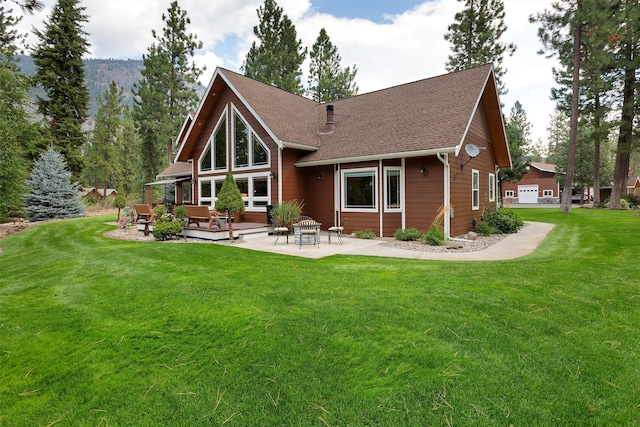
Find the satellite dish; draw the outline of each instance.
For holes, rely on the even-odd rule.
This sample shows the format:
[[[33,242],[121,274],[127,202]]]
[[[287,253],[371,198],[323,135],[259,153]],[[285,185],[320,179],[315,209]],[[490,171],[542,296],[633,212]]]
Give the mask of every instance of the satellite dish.
[[[474,158],[479,155],[480,151],[478,147],[474,144],[468,144],[466,145],[465,146],[465,152],[472,158]]]

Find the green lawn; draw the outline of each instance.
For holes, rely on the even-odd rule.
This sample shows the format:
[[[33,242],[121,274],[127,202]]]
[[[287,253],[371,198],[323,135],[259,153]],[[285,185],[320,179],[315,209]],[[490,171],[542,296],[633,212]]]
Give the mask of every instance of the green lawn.
[[[548,209],[517,210],[525,220],[554,222],[557,226],[534,254],[522,259],[497,262],[446,262],[342,256],[308,260],[217,245],[141,243],[104,239],[106,217],[50,222],[0,240],[4,253],[0,255],[0,426],[509,426],[640,426],[640,276],[640,217],[629,211],[574,210],[570,215]]]

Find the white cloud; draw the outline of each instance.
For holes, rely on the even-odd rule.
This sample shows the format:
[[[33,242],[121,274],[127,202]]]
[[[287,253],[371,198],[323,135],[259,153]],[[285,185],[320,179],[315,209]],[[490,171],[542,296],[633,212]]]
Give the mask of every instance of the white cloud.
[[[357,65],[357,83],[362,93],[433,76],[444,73],[449,46],[443,37],[456,12],[463,8],[460,2],[449,0],[426,1],[398,15],[387,15],[384,22],[373,22],[369,20],[341,18],[317,11],[310,0],[279,0],[278,4],[293,22],[304,45],[310,49],[322,28],[326,29],[333,43],[337,46],[345,66]],[[533,127],[533,139],[546,138],[546,126],[554,104],[548,98],[552,84],[551,67],[555,62],[536,54],[541,47],[536,34],[537,26],[528,22],[529,16],[550,7],[552,0],[505,0],[506,21],[508,29],[503,38],[505,42],[514,42],[518,48],[513,57],[505,58],[504,66],[508,71],[504,80],[509,93],[502,98],[506,115],[516,100],[521,102]],[[208,69],[201,77],[205,86],[218,65],[238,71],[253,40],[253,28],[258,22],[256,10],[263,4],[263,0],[229,0],[204,3],[200,0],[181,0],[180,5],[192,22],[188,30],[196,34],[204,46],[193,58],[198,65],[206,64]],[[85,28],[89,35],[92,58],[140,58],[153,41],[151,30],[162,31],[162,14],[167,12],[171,0],[84,0],[82,3],[91,19]],[[43,0],[48,8],[36,16],[26,16],[21,26],[26,32],[34,25],[42,29],[42,21],[47,20],[55,0]],[[308,58],[303,67],[305,84],[308,65]],[[379,6],[385,2],[371,2],[371,7]]]

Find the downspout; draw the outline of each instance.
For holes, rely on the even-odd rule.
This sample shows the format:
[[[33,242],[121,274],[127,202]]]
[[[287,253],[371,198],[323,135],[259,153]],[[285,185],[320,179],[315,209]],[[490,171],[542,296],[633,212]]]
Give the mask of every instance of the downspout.
[[[448,162],[448,154],[444,153],[437,153],[437,158],[443,163],[444,167],[444,191],[443,206],[447,207],[450,213],[450,166]],[[450,214],[445,214],[443,220],[444,218],[444,236],[446,240],[450,239]]]
[[[377,191],[378,195],[378,201],[377,201],[379,208],[379,236],[383,238],[384,222],[384,196],[383,192],[384,180],[384,171],[383,164],[382,160],[379,160],[378,170],[380,171],[377,185],[379,190]]]
[[[278,204],[282,204],[282,151],[283,149],[281,145],[278,149],[278,163],[277,167],[278,171],[277,173],[278,195]]]

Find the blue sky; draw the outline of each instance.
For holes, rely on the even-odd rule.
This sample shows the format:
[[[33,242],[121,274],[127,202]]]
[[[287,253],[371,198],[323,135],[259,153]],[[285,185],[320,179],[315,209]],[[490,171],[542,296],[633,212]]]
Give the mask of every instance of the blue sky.
[[[308,49],[313,45],[321,28],[325,29],[341,55],[343,67],[357,65],[356,81],[362,93],[443,74],[450,47],[443,37],[463,3],[452,0],[276,0],[278,4],[294,23],[299,37]],[[548,97],[553,83],[551,69],[556,62],[536,53],[541,47],[536,34],[536,26],[528,22],[529,16],[550,7],[552,0],[504,0],[507,27],[502,41],[514,43],[519,47],[514,55],[505,59],[502,65],[508,70],[504,80],[509,93],[501,98],[506,115],[517,99],[522,105],[532,126],[532,140],[546,140],[546,127],[554,106]],[[193,57],[196,64],[208,67],[201,79],[206,86],[216,67],[221,66],[238,72],[250,46],[255,39],[252,29],[258,22],[256,11],[265,0],[180,0],[180,6],[191,20],[189,31],[195,33],[205,46]],[[162,16],[172,0],[81,0],[90,21],[85,26],[91,46],[91,58],[141,58],[153,41],[151,30],[162,31]],[[26,16],[21,24],[22,31],[29,32],[34,26],[42,29],[42,22],[47,19],[55,0],[42,0],[47,9],[33,16]],[[307,61],[303,66],[304,74],[308,69]]]

